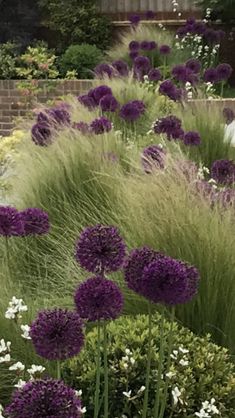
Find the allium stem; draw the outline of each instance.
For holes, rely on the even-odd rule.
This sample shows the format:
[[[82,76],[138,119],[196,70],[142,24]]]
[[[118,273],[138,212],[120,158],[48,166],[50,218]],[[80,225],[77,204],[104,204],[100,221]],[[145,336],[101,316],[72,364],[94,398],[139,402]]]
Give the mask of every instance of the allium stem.
[[[10,277],[10,259],[9,244],[9,239],[7,235],[5,238],[5,250],[6,258],[7,270]]]
[[[108,361],[107,342],[107,327],[105,322],[104,321],[103,330],[103,335],[104,339],[103,339],[104,359],[104,418],[108,418],[109,400],[109,394],[108,375]]]
[[[57,360],[57,379],[60,380],[61,380],[61,364],[60,360]]]
[[[173,327],[175,315],[175,307],[174,305],[171,309],[170,324],[170,329],[168,339],[168,353],[167,357],[166,374],[169,372],[171,361],[171,355],[173,344]],[[167,397],[169,385],[169,377],[166,376],[163,399],[160,412],[159,418],[163,418],[164,416],[167,401]]]
[[[94,418],[98,418],[99,412],[99,405],[100,385],[100,377],[101,357],[101,330],[100,321],[98,321],[97,328],[98,333],[97,340],[97,351],[96,356],[97,354],[96,363],[96,385],[95,390],[94,409]]]
[[[147,416],[148,407],[149,387],[150,377],[151,357],[151,353],[152,333],[152,316],[151,305],[149,302],[148,325],[148,345],[147,364],[146,377],[145,386],[145,390],[143,407],[142,418],[146,418]]]
[[[160,395],[161,385],[161,378],[163,369],[164,355],[164,309],[161,305],[161,313],[160,332],[160,339],[159,358],[158,370],[157,379],[157,385],[155,398],[154,411],[154,417],[152,418],[159,418]]]
[[[221,95],[220,93],[221,97],[223,97],[224,93],[224,85],[225,85],[224,81],[222,81],[221,86]]]

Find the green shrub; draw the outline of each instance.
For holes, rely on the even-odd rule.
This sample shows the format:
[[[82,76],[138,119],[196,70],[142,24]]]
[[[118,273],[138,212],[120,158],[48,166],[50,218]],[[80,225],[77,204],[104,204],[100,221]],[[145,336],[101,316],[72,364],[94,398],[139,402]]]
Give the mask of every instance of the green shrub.
[[[59,42],[62,48],[66,48],[68,46],[66,45],[83,43],[94,44],[102,50],[107,48],[107,46],[111,44],[111,25],[108,19],[104,16],[99,15],[95,0],[66,0],[66,6],[64,0],[40,0],[39,3],[45,16],[44,23],[49,28],[58,32],[60,36]]]
[[[206,11],[207,8],[210,8],[212,12],[211,17],[214,20],[220,19],[224,22],[228,23],[232,22],[231,23],[235,21],[235,1],[233,0],[199,0],[198,3]]]
[[[223,418],[234,418],[235,382],[234,366],[230,360],[226,349],[217,346],[211,342],[209,336],[202,338],[196,337],[192,332],[174,323],[174,335],[173,350],[178,350],[177,359],[171,359],[170,371],[173,375],[170,379],[167,407],[165,417],[176,417],[183,418],[195,416],[195,412],[199,412],[202,406],[202,402],[215,398],[215,404]],[[145,384],[148,339],[147,316],[138,316],[134,318],[123,317],[109,325],[109,385],[110,407],[109,414],[113,417],[121,417],[123,413],[129,418],[140,418],[143,402],[143,392],[138,394],[139,389]],[[96,330],[88,333],[85,347],[80,356],[66,364],[63,372],[66,382],[82,392],[83,403],[87,408],[87,416],[92,416],[96,369],[94,355],[96,348],[97,334]],[[157,313],[154,318],[152,354],[153,358],[151,369],[150,392],[150,404],[153,408],[156,385],[156,379],[159,355],[159,326],[160,318]],[[175,407],[173,405],[171,391],[177,386],[181,392],[181,399]],[[165,337],[166,339],[170,328],[169,323],[165,320]],[[131,397],[130,401],[122,394],[131,390]],[[179,347],[189,350],[189,353],[184,354],[180,352]],[[188,361],[188,365],[181,365],[179,361],[184,357],[184,361]],[[103,386],[103,369],[101,379]],[[131,365],[130,357],[134,360]],[[129,365],[125,369],[125,363]],[[132,354],[128,353],[128,348]],[[153,416],[150,411],[149,416]]]
[[[61,75],[65,76],[68,71],[75,70],[78,78],[80,79],[93,78],[92,72],[97,64],[99,64],[102,60],[103,56],[100,50],[94,45],[84,44],[79,45],[72,45],[66,50],[64,54],[61,58],[60,65]]]
[[[14,43],[8,42],[4,44],[0,44],[0,79],[12,79],[16,77],[16,61],[17,45]]]

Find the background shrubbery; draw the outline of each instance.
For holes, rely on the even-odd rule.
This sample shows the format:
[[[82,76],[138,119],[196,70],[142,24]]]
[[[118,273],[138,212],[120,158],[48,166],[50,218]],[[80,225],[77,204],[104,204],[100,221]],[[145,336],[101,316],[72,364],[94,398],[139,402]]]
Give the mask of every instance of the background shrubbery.
[[[91,45],[83,43],[80,45],[71,45],[65,52],[62,56],[60,62],[60,71],[62,76],[65,76],[68,71],[75,71],[79,79],[86,79],[93,78],[93,71],[96,65],[98,65],[102,60],[103,56],[101,51],[95,45]]]

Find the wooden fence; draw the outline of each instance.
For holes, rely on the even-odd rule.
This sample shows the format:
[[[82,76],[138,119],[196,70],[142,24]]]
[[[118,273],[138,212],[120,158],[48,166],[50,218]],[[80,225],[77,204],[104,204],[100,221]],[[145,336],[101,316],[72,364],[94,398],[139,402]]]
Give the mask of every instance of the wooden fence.
[[[113,14],[111,15],[120,14],[126,14],[134,12],[145,12],[148,10],[152,10],[158,12],[169,14],[169,13],[173,12],[172,0],[99,0],[100,4],[100,9],[102,13]],[[198,8],[195,4],[195,0],[178,0],[179,8],[179,12],[189,12],[198,10]]]

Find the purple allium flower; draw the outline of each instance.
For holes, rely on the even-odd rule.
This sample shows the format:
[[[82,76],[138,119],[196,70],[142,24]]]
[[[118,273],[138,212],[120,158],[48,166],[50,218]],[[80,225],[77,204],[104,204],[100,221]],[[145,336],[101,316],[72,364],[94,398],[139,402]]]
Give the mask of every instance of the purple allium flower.
[[[44,418],[48,417],[55,418],[81,418],[81,403],[75,391],[71,388],[65,385],[64,382],[52,379],[43,380],[35,379],[37,380],[32,380],[27,383],[20,389],[16,390],[13,394],[11,402],[4,412],[4,416],[11,418]]]
[[[201,143],[201,138],[198,132],[190,131],[186,133],[185,134],[183,140],[185,145],[196,146],[200,145]]]
[[[187,69],[185,65],[183,65],[179,64],[179,65],[174,66],[172,70],[172,74],[174,78],[178,81],[184,82],[184,84],[187,80]]]
[[[48,360],[65,360],[78,354],[81,350],[84,344],[83,323],[78,313],[62,309],[56,308],[51,310],[46,310],[39,312],[36,318],[31,325],[30,330],[30,336],[36,352],[38,355]]]
[[[149,50],[151,51],[157,48],[157,43],[154,41],[150,41],[149,44]]]
[[[88,123],[81,121],[82,122],[78,122],[73,124],[73,128],[78,130],[79,131],[84,135],[89,133],[90,132],[90,128]]]
[[[212,178],[220,184],[225,185],[230,185],[234,183],[235,181],[235,164],[233,161],[229,160],[216,160],[212,165],[211,170],[211,174]]]
[[[152,173],[154,169],[164,169],[165,165],[165,161],[166,153],[162,146],[156,145],[150,145],[143,150],[142,159],[142,164],[145,172],[149,174],[150,173]]]
[[[170,46],[166,45],[162,45],[161,47],[160,45],[159,51],[161,55],[165,55],[165,56],[170,54],[171,53],[171,49]]]
[[[129,56],[132,60],[136,60],[134,59],[137,58],[139,53],[137,52],[139,51],[133,51],[135,50],[131,51],[130,51]]]
[[[145,267],[143,273],[141,280],[141,294],[154,303],[163,303],[169,305],[173,305],[185,303],[191,300],[196,293],[198,288],[199,277],[199,273],[196,268],[185,263],[167,256],[162,256],[152,262]]]
[[[139,22],[140,24],[141,18],[140,16],[136,14],[131,14],[133,15],[130,15],[129,19],[130,23],[134,26],[138,26]]]
[[[176,33],[177,36],[181,39],[185,37],[187,33],[187,30],[185,26],[183,26],[179,28],[178,29]]]
[[[107,95],[112,95],[112,92],[111,88],[105,85],[101,85],[97,87],[93,89],[92,89],[88,92],[88,96],[92,98],[97,106],[98,105],[99,105],[101,98]]]
[[[82,95],[78,96],[78,101],[84,106],[90,110],[93,110],[97,105],[93,97],[90,96],[86,94],[87,95]]]
[[[167,79],[161,83],[159,89],[159,93],[165,95],[169,96],[170,95],[174,93],[176,88],[175,84],[169,79]]]
[[[115,97],[111,94],[104,95],[101,99],[99,104],[102,111],[114,112],[118,109],[119,105],[119,104]]]
[[[135,249],[131,251],[125,263],[124,270],[124,275],[128,288],[129,288],[137,293],[141,294],[141,282],[143,273],[145,267],[162,255],[160,253],[154,250],[147,247],[143,247],[141,248]]]
[[[131,101],[122,106],[120,110],[120,117],[126,121],[129,122],[133,122],[139,119],[143,114],[145,110],[145,106],[143,102],[138,100],[133,100],[135,101]]]
[[[50,226],[49,220],[48,213],[37,208],[29,208],[20,212],[21,217],[24,227],[24,231],[23,235],[25,236],[32,235],[36,235],[34,234],[41,235],[46,234],[49,232]]]
[[[101,117],[96,119],[91,122],[90,127],[91,132],[95,133],[97,135],[105,133],[111,131],[112,127],[112,125],[111,121],[107,118],[103,116]]]
[[[16,211],[18,210],[13,207],[9,206],[0,206],[0,236],[10,237],[11,236],[20,236],[23,234],[24,226],[21,217],[20,212]]]
[[[52,133],[47,123],[37,123],[33,125],[31,131],[31,136],[33,141],[36,145],[43,146],[49,146],[47,145],[51,144],[51,139]]]
[[[48,116],[46,112],[42,112],[42,111],[38,113],[37,116],[37,123],[44,124],[49,124],[49,120]]]
[[[220,64],[219,64],[216,69],[218,78],[218,82],[223,81],[227,81],[230,77],[233,71],[231,65],[224,63]]]
[[[50,117],[50,120],[54,123],[55,127],[59,125],[69,125],[71,121],[70,115],[68,111],[63,107],[57,107],[59,108],[54,108],[50,109],[48,113]]]
[[[224,108],[223,111],[223,115],[226,121],[226,124],[229,124],[233,122],[235,118],[235,114],[233,110],[230,108]]]
[[[219,38],[217,33],[218,32],[213,29],[209,28],[205,31],[204,36],[205,38],[208,43],[213,45],[214,44],[218,43],[219,42]]]
[[[218,73],[216,68],[207,68],[209,69],[205,70],[204,75],[204,80],[205,82],[216,83],[218,80]]]
[[[95,74],[97,77],[102,79],[103,77],[107,77],[107,75],[110,79],[113,75],[113,70],[111,66],[107,64],[103,63],[97,65],[94,70]]]
[[[166,134],[168,140],[181,138],[182,132],[181,125],[181,121],[175,116],[171,115],[164,118],[158,119],[155,123],[153,128],[155,133],[158,134]]]
[[[196,19],[192,16],[193,17],[189,17],[186,21],[186,24],[190,25],[194,25],[196,23]]]
[[[179,139],[182,140],[184,139],[185,132],[184,131],[182,128],[178,128],[174,130],[171,135],[172,137],[172,139],[177,140]]]
[[[126,62],[122,60],[117,60],[112,63],[112,67],[117,71],[118,75],[123,76],[128,76],[129,72],[129,68]]]
[[[123,297],[121,292],[119,288],[113,281],[106,279],[101,276],[96,276],[90,278],[81,284],[76,291],[75,296],[75,302],[79,315],[83,318],[89,321],[108,320],[112,320],[117,318],[121,313],[123,306]]]
[[[156,82],[162,79],[162,75],[159,69],[155,68],[154,68],[150,70],[148,74],[148,77],[150,81],[154,81]]]
[[[142,50],[149,51],[151,48],[150,42],[146,40],[144,41],[142,41],[140,45],[140,47]]]
[[[220,42],[225,38],[226,34],[226,32],[222,30],[217,30],[216,33],[217,31],[217,35]]]
[[[145,15],[146,19],[149,20],[154,20],[156,16],[156,13],[154,11],[150,10],[148,10]]]
[[[151,68],[151,64],[149,58],[145,56],[139,56],[135,58],[134,63],[134,72],[138,75],[142,76],[148,73]]]
[[[194,25],[194,33],[198,35],[203,35],[205,32],[207,28],[205,23],[203,22],[196,22]]]
[[[137,41],[134,40],[130,42],[129,45],[129,50],[132,51],[138,51],[140,48],[140,43]]]
[[[80,263],[81,267],[92,273],[96,273],[116,271],[122,267],[125,255],[125,244],[116,227],[100,225],[85,228],[81,234],[79,239],[76,244],[76,252],[75,256],[78,263]]]
[[[199,60],[197,59],[189,59],[186,63],[186,68],[187,68],[193,72],[193,73],[198,74],[200,72],[201,68],[201,64]]]

